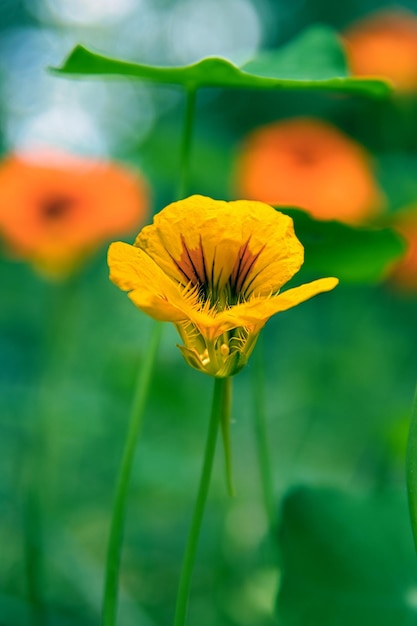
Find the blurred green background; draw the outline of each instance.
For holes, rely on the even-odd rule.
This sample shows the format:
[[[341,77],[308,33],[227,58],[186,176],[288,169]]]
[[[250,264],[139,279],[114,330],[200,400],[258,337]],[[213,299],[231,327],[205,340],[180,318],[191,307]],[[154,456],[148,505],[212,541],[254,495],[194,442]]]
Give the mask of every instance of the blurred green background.
[[[315,563],[332,549],[334,538],[349,537],[344,563],[358,553],[366,564],[391,535],[404,539],[405,548],[382,556],[388,572],[393,564],[412,573],[400,589],[393,613],[366,613],[363,623],[416,624],[415,597],[416,574],[406,509],[404,465],[407,431],[417,372],[417,296],[399,293],[384,282],[375,285],[344,285],[269,321],[257,350],[266,362],[266,403],[277,512],[281,516],[283,495],[297,484],[309,485],[313,491],[293,492],[284,508],[284,524],[271,540],[263,508],[254,441],[253,406],[254,360],[235,378],[232,429],[237,496],[231,500],[226,494],[222,454],[219,446],[194,577],[189,623],[196,626],[254,626],[362,623],[354,612],[325,620],[321,612],[295,615],[293,608],[303,593],[292,585],[306,558]],[[50,283],[35,275],[29,265],[0,259],[1,304],[0,309],[0,625],[19,626],[31,623],[28,589],[39,587],[45,607],[42,623],[53,626],[70,625],[88,626],[99,623],[104,561],[114,489],[136,376],[147,347],[152,321],[136,310],[127,298],[108,281],[104,246],[79,274],[65,284]],[[386,6],[376,1],[297,0],[291,3],[271,0],[155,0],[26,0],[2,0],[0,7],[0,151],[43,145],[67,148],[79,154],[109,157],[139,167],[151,182],[154,212],[173,200],[176,192],[183,97],[176,89],[131,82],[77,81],[50,76],[44,68],[59,64],[76,42],[108,54],[147,63],[184,64],[215,53],[240,63],[259,49],[282,45],[310,24],[325,23],[340,31],[369,11]],[[166,325],[135,463],[128,508],[120,586],[120,626],[171,624],[181,559],[199,473],[213,381],[187,367],[176,347],[176,330]],[[331,121],[365,145],[373,154],[378,178],[392,211],[417,200],[417,99],[409,98],[403,108],[384,102],[328,94],[276,93],[206,89],[199,93],[189,191],[226,199],[232,196],[233,160],[244,133],[259,124],[293,115],[316,115]],[[368,500],[352,513],[342,496],[315,490],[319,486],[379,494],[394,490],[396,500],[385,517]],[[352,519],[348,532],[323,517],[327,532],[318,538],[307,522],[329,497],[344,520]],[[38,519],[25,494],[30,476],[41,475],[42,518]],[[388,530],[374,544],[348,533],[363,525],[371,538],[378,523]],[[25,562],[28,546],[35,563],[40,554],[41,576],[35,578]],[[290,536],[297,547],[305,539],[300,568],[293,567]],[[41,436],[42,461],[33,467],[32,452]],[[322,568],[330,580],[340,564],[338,559]],[[284,569],[280,569],[274,542],[279,536]],[[306,500],[303,517],[293,503],[298,495]],[[286,576],[277,617],[277,595],[283,571]],[[417,2],[400,3],[417,13]],[[301,518],[307,530],[297,529]],[[311,545],[319,543],[318,557]]]

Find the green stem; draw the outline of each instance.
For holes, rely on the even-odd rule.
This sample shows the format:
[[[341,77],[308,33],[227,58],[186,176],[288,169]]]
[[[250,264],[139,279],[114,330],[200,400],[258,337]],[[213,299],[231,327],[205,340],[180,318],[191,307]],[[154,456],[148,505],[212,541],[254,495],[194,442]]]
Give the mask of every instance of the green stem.
[[[416,391],[412,409],[411,421],[409,429],[406,462],[406,468],[407,484],[409,508],[411,523],[415,546],[417,551],[417,393]]]
[[[196,91],[194,88],[189,88],[186,92],[186,103],[185,114],[182,138],[181,153],[181,162],[178,188],[177,193],[177,199],[179,200],[184,198],[187,194],[190,165],[190,161],[192,137],[194,126]]]
[[[275,502],[270,457],[268,443],[266,412],[265,407],[265,376],[264,363],[265,361],[262,337],[259,337],[254,356],[255,357],[253,386],[254,400],[254,422],[255,438],[262,492],[265,511],[271,528],[275,525],[274,500]]]
[[[30,609],[30,622],[32,626],[42,626],[45,622],[44,608],[42,596],[43,569],[42,552],[42,535],[39,499],[39,494],[34,487],[27,485],[24,497],[24,527],[25,549],[25,557],[27,592]]]
[[[207,436],[199,486],[184,556],[182,566],[177,598],[174,626],[184,626],[186,621],[191,581],[198,543],[202,520],[210,482],[217,437],[218,427],[225,414],[229,409],[231,378],[215,378],[214,389],[211,414]]]
[[[130,423],[120,468],[116,491],[108,544],[102,616],[102,626],[112,626],[116,625],[118,593],[118,582],[126,503],[126,498],[129,485],[132,465],[146,399],[155,363],[156,355],[159,345],[163,326],[158,322],[154,329],[149,350],[139,375],[131,411]],[[187,92],[187,99],[184,123],[182,134],[181,159],[181,168],[177,193],[177,199],[183,198],[186,194],[188,184],[190,156],[195,108],[196,91],[190,88]]]
[[[221,428],[223,443],[225,459],[226,480],[228,492],[230,496],[235,496],[235,491],[233,482],[232,459],[232,450],[230,432],[230,424],[231,404],[232,396],[231,391],[232,387],[230,382],[226,387],[224,393],[225,394],[224,401],[224,409],[221,416]]]
[[[126,498],[130,481],[132,465],[139,432],[142,423],[142,419],[160,340],[162,329],[161,323],[155,323],[148,352],[139,374],[132,406],[128,431],[117,483],[108,544],[103,605],[102,618],[102,626],[114,626],[116,622],[118,591],[118,581],[126,504]]]

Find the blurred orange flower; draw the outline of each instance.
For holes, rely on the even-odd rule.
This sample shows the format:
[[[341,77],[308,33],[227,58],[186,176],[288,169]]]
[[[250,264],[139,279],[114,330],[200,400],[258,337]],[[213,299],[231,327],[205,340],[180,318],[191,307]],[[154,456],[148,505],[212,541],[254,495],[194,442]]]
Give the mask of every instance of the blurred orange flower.
[[[404,238],[408,246],[405,254],[394,266],[390,274],[390,281],[402,289],[409,291],[413,291],[417,290],[417,207],[413,207],[399,212],[394,216],[393,225]]]
[[[374,179],[367,154],[362,147],[330,124],[313,118],[295,118],[288,120],[272,123],[252,131],[244,142],[238,157],[236,176],[236,185],[239,195],[276,205],[295,206],[306,210],[319,219],[337,219],[350,223],[361,223],[377,214],[383,203],[381,194]]]
[[[345,32],[343,36],[351,72],[355,75],[378,76],[390,79],[398,91],[405,93],[416,91],[417,87],[417,16],[412,13],[401,10],[391,11],[378,11],[353,25]]]
[[[77,267],[88,254],[105,241],[117,234],[125,233],[141,224],[149,206],[147,185],[142,178],[127,169],[112,163],[51,151],[9,154],[0,165],[0,232],[11,255],[28,261],[44,274],[59,277],[64,276]]]

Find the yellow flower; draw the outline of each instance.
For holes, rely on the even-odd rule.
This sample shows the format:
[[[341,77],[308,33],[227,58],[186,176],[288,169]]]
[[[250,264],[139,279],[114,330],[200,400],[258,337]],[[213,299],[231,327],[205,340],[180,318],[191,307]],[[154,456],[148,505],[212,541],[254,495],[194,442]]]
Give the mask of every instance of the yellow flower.
[[[292,219],[260,201],[243,201],[225,202],[196,195],[169,205],[154,217],[154,222],[140,232],[133,246],[122,242],[111,243],[108,256],[110,278],[118,287],[129,292],[129,296],[136,306],[156,320],[174,322],[184,345],[179,347],[186,360],[191,366],[212,376],[221,377],[231,376],[244,367],[253,349],[260,331],[270,317],[276,313],[289,309],[321,292],[333,289],[338,283],[337,278],[325,278],[279,293],[280,289],[300,268],[303,262],[304,248],[294,233]]]

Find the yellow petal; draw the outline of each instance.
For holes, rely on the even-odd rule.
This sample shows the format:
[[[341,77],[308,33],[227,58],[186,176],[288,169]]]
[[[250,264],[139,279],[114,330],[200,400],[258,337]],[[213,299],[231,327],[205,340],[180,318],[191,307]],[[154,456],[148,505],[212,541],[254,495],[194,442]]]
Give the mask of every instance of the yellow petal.
[[[188,316],[182,309],[183,302],[177,285],[167,277],[154,261],[141,250],[125,243],[116,242],[110,245],[108,253],[108,262],[110,270],[110,280],[123,290],[130,292],[129,296],[138,307],[155,319],[162,321],[180,322],[186,320]]]
[[[225,319],[235,320],[237,326],[253,326],[257,329],[263,326],[270,317],[275,314],[291,308],[311,298],[320,293],[332,290],[339,282],[337,278],[329,277],[320,279],[314,281],[286,291],[280,294],[268,298],[262,297],[254,297],[248,302],[236,305],[229,310],[224,312]]]
[[[303,261],[303,247],[295,235],[291,218],[260,202],[242,200],[231,202],[219,201],[196,195],[169,205],[154,218],[154,223],[144,228],[135,240],[135,245],[145,251],[168,275],[184,284],[188,282],[197,283],[196,276],[200,283],[214,282],[221,290],[228,281],[231,275],[239,269],[242,259],[246,265],[242,289],[248,288],[248,293],[265,294],[276,291],[298,271]]]
[[[174,323],[192,322],[204,336],[211,339],[236,326],[233,320],[225,319],[199,302],[197,293],[189,288],[180,285],[166,275],[161,269],[143,250],[128,244],[120,242],[116,242],[110,245],[108,255],[108,262],[110,269],[110,280],[120,288],[129,292],[129,296],[136,306],[155,319],[162,321],[170,321]]]

